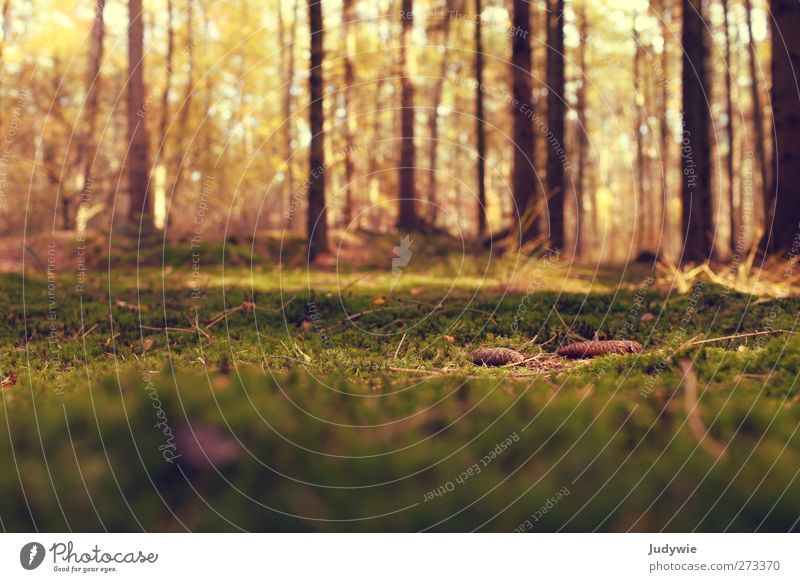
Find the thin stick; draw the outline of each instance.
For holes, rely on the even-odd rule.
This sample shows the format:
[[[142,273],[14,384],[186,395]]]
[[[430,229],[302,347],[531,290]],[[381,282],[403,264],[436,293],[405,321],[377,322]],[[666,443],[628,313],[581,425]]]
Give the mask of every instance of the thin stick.
[[[738,334],[716,338],[713,338],[695,341],[691,341],[683,345],[698,345],[723,341],[727,340],[731,340],[757,336],[783,333],[792,334],[798,334],[796,332],[785,330],[763,330],[765,331],[751,332]]]
[[[404,332],[401,338],[400,342],[399,342],[394,354],[393,359],[396,359],[398,355],[400,349],[406,337],[406,333]]]

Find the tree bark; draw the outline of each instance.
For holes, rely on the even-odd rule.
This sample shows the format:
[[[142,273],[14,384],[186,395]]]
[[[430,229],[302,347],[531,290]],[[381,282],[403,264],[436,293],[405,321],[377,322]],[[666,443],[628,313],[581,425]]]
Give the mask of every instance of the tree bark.
[[[767,219],[772,203],[769,187],[767,161],[765,153],[765,134],[756,66],[756,56],[755,45],[752,35],[752,9],[750,0],[744,0],[748,38],[749,71],[751,82],[752,115],[756,143],[754,149],[754,156],[758,158],[760,177],[761,195],[763,202],[763,209],[765,220],[764,237],[768,229],[768,223]]]
[[[549,0],[547,36],[547,82],[548,86],[547,103],[547,112],[549,135],[547,173],[548,209],[550,228],[550,241],[553,249],[563,249],[565,244],[564,211],[565,194],[564,189],[565,144],[564,139],[564,118],[565,112],[564,89],[565,82],[564,75],[564,0]]]
[[[78,147],[76,162],[79,174],[77,186],[80,190],[80,200],[79,204],[88,206],[91,202],[93,192],[92,175],[97,149],[95,142],[95,131],[101,80],[100,72],[104,51],[104,39],[105,33],[104,16],[105,0],[95,0],[95,15],[92,27],[86,80],[85,115],[85,128]],[[85,222],[79,216],[76,222],[77,229],[85,229]]]
[[[477,159],[478,200],[477,209],[477,238],[482,239],[485,235],[487,225],[486,202],[485,166],[486,158],[486,147],[483,92],[482,88],[483,80],[483,59],[481,15],[482,11],[482,0],[475,0],[475,19],[474,40],[476,88],[475,92],[476,106],[476,137]]]
[[[635,242],[636,251],[642,251],[647,243],[649,233],[645,208],[645,165],[642,132],[643,124],[644,92],[641,86],[641,78],[640,67],[642,52],[640,36],[636,28],[636,20],[637,12],[634,6],[632,25],[632,32],[634,44],[633,89],[634,125],[633,138],[635,142],[636,152],[634,187],[636,193],[635,206],[635,229],[636,233]]]
[[[737,225],[736,214],[734,166],[734,148],[735,140],[733,120],[732,90],[731,51],[730,25],[729,14],[729,5],[728,0],[721,0],[723,11],[723,23],[725,34],[725,65],[724,69],[725,75],[726,99],[725,103],[727,120],[726,133],[728,144],[728,150],[725,160],[725,165],[727,177],[729,213],[729,227],[730,231],[729,244],[731,253],[736,253],[740,251],[737,247]]]
[[[586,113],[586,82],[588,78],[588,73],[586,63],[586,42],[588,38],[588,23],[585,10],[585,3],[580,3],[578,10],[578,26],[580,42],[578,51],[579,79],[576,95],[577,135],[577,168],[575,184],[576,211],[575,250],[576,256],[583,256],[586,248],[585,241],[587,237],[588,226],[585,220],[584,205],[585,199],[586,163],[588,151],[588,133]]]
[[[512,94],[516,104],[513,108],[513,126],[514,150],[512,174],[512,186],[516,209],[515,216],[520,233],[520,243],[525,243],[535,240],[540,234],[537,218],[538,207],[536,179],[534,164],[534,136],[533,121],[534,109],[532,99],[531,76],[531,49],[529,37],[530,25],[530,13],[528,0],[513,0],[512,28],[515,32],[512,37],[512,55],[511,60]]]
[[[401,142],[399,177],[399,205],[398,228],[404,230],[412,230],[418,228],[415,205],[416,199],[414,177],[415,150],[414,143],[414,85],[411,77],[414,71],[414,57],[412,44],[413,14],[413,5],[412,0],[402,0],[402,37],[400,50],[401,70]]]
[[[145,92],[144,84],[143,39],[144,33],[142,0],[129,0],[128,54],[129,66],[129,73],[127,97],[128,105],[127,117],[128,123],[128,181],[130,205],[128,211],[128,221],[133,226],[138,224],[140,231],[147,231],[153,228],[151,202],[149,194],[149,174],[150,170],[149,151],[149,143],[146,125]]]
[[[355,35],[354,31],[355,21],[355,0],[343,0],[342,7],[342,24],[344,31],[344,40],[346,49],[344,63],[344,84],[345,144],[344,166],[345,174],[345,202],[343,220],[344,226],[349,226],[356,215],[356,205],[353,184],[355,169],[353,154],[353,150],[355,146],[355,117],[353,113],[353,87],[355,80],[354,60],[355,52]]]
[[[774,253],[787,251],[797,257],[797,245],[800,240],[800,160],[800,94],[798,90],[798,72],[800,68],[800,4],[795,0],[771,0],[772,17],[772,86],[771,93],[776,141],[775,146],[775,174],[770,190],[774,198],[774,217],[772,221],[772,233],[769,239],[769,250]]]
[[[712,258],[713,246],[713,221],[710,182],[711,165],[710,150],[710,127],[709,94],[707,82],[705,34],[706,25],[702,13],[702,0],[683,0],[683,20],[682,43],[684,52],[683,61],[683,86],[684,130],[682,138],[682,166],[683,172],[682,195],[682,223],[684,235],[684,244],[681,262],[701,263]]]
[[[164,85],[162,93],[158,135],[158,148],[153,178],[154,190],[153,206],[154,210],[154,223],[157,228],[163,228],[166,224],[168,158],[166,154],[166,141],[170,116],[169,105],[172,83],[172,75],[174,67],[174,27],[173,22],[174,18],[173,1],[167,0],[167,43]]]
[[[309,174],[307,226],[308,246],[308,261],[313,261],[326,252],[328,247],[327,222],[325,196],[325,172],[323,91],[324,86],[322,65],[324,57],[323,32],[323,20],[321,0],[308,0],[309,20],[311,40],[309,72],[310,106],[309,120],[311,136],[310,153],[309,157],[310,167]]]
[[[659,129],[661,165],[660,177],[661,189],[660,202],[658,206],[658,225],[661,232],[672,232],[673,227],[668,210],[669,202],[673,195],[670,189],[669,175],[671,170],[670,135],[668,120],[669,100],[671,93],[668,73],[670,37],[669,24],[671,20],[672,10],[668,11],[662,9],[661,19],[661,33],[663,44],[660,60],[660,68],[659,83],[661,87],[660,98],[660,118]],[[662,0],[661,8],[672,5],[668,0]],[[677,230],[677,225],[673,229]]]
[[[187,55],[186,79],[180,109],[176,139],[176,150],[173,164],[174,168],[174,179],[169,189],[170,199],[167,205],[165,223],[169,224],[169,215],[176,193],[180,190],[187,167],[190,167],[190,152],[185,151],[185,145],[188,127],[188,122],[191,112],[192,97],[194,89],[194,71],[195,67],[194,58],[194,0],[187,0],[186,43],[185,48]]]

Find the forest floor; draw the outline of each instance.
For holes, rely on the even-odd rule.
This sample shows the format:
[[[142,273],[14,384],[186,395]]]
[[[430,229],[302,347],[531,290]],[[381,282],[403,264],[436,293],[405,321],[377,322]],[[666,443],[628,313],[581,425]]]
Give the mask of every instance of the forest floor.
[[[330,530],[737,531],[798,529],[800,514],[800,337],[796,334],[800,297],[741,294],[704,273],[678,281],[643,264],[620,270],[579,267],[548,256],[470,254],[434,237],[418,237],[403,260],[388,237],[374,236],[361,259],[331,260],[313,270],[302,268],[296,245],[277,261],[275,244],[254,257],[249,244],[203,249],[199,256],[182,247],[159,248],[156,257],[139,256],[140,268],[123,267],[136,257],[115,254],[104,269],[94,267],[77,293],[75,272],[0,275],[0,374],[6,430],[0,431],[0,456],[11,461],[0,475],[0,525],[7,530]],[[557,348],[581,338],[637,340],[643,353],[574,361],[555,356]],[[467,353],[478,347],[512,347],[529,357],[523,365],[488,369],[474,365]]]

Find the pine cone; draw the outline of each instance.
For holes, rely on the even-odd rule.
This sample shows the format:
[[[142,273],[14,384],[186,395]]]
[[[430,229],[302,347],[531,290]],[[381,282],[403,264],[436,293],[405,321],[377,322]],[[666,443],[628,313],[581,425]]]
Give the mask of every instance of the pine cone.
[[[642,350],[642,345],[638,342],[626,340],[609,340],[607,341],[586,341],[564,346],[557,351],[558,355],[568,358],[573,359],[591,358],[608,354],[617,354],[640,353]]]
[[[483,365],[493,367],[519,363],[525,360],[525,356],[521,353],[515,350],[507,348],[483,348],[472,351],[469,355],[475,365]]]

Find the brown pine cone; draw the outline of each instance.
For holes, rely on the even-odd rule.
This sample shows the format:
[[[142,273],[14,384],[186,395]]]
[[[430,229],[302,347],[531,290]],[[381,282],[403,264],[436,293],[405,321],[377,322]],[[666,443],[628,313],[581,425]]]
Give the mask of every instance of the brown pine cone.
[[[609,340],[605,341],[589,341],[581,342],[564,346],[557,351],[558,355],[568,358],[573,359],[591,358],[608,354],[617,354],[640,353],[642,350],[642,345],[638,342],[627,340]]]
[[[474,350],[469,355],[475,365],[483,365],[493,367],[519,363],[525,360],[525,356],[521,353],[515,350],[507,348],[483,348]]]

